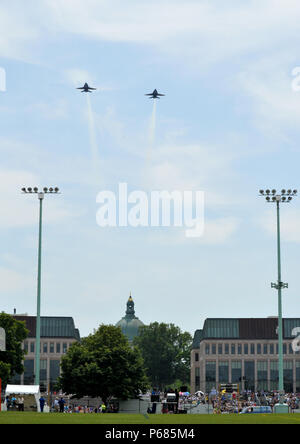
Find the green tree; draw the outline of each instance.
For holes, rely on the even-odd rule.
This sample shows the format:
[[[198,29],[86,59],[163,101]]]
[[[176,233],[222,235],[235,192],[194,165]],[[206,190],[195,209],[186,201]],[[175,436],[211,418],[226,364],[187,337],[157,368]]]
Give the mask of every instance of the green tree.
[[[0,315],[0,325],[6,332],[6,352],[0,352],[0,377],[3,382],[3,387],[7,384],[10,378],[12,378],[14,374],[22,374],[24,370],[23,362],[25,353],[22,347],[22,343],[28,336],[28,331],[25,326],[25,322],[15,320],[12,316],[2,312]]]
[[[156,323],[141,327],[139,331],[139,336],[134,339],[134,343],[141,351],[145,364],[147,375],[153,387],[164,389],[166,386],[174,384],[175,380],[180,380],[184,384],[188,383],[190,379],[190,357],[192,338],[188,332],[182,332],[179,327],[172,324]]]
[[[127,399],[136,397],[140,391],[145,391],[148,387],[148,383],[140,351],[135,347],[131,347],[127,339],[122,333],[120,328],[110,325],[101,325],[98,330],[86,338],[83,339],[81,343],[76,343],[71,346],[66,354],[62,359],[61,364],[62,374],[59,380],[59,386],[66,393],[71,394],[75,397],[80,398],[84,396],[99,397],[106,403],[110,397],[114,396],[121,399]]]

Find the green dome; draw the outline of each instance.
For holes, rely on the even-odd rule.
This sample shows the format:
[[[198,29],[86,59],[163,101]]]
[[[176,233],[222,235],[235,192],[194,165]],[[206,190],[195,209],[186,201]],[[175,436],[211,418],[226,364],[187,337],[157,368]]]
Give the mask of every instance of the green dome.
[[[135,337],[138,336],[140,327],[144,326],[143,322],[138,319],[135,315],[134,304],[131,294],[130,296],[127,303],[127,308],[125,317],[122,318],[116,325],[116,326],[121,328],[123,334],[127,337],[130,342],[132,342]]]

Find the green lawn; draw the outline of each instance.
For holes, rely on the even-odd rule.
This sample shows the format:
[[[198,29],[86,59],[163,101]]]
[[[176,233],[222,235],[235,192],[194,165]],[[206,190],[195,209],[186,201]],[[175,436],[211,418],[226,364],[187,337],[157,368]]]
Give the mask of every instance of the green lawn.
[[[110,414],[49,414],[14,412],[2,412],[0,415],[0,424],[117,424],[156,424],[160,425],[203,424],[300,424],[300,414],[282,415],[276,415],[272,414],[264,415],[175,415],[148,415]]]

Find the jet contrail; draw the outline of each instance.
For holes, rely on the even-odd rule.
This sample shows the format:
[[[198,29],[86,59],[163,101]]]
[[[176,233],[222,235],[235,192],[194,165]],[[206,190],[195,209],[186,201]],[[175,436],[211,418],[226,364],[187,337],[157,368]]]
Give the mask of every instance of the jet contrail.
[[[99,183],[100,177],[100,161],[97,142],[96,136],[96,132],[95,121],[91,103],[90,96],[91,95],[87,94],[87,99],[88,117],[89,131],[90,141],[91,151],[92,161],[92,165],[93,173],[95,180],[96,183]]]
[[[146,163],[146,170],[151,166],[152,156],[155,142],[156,130],[156,100],[154,100],[153,103],[153,109],[151,118],[150,122],[149,133],[149,144],[147,152]]]

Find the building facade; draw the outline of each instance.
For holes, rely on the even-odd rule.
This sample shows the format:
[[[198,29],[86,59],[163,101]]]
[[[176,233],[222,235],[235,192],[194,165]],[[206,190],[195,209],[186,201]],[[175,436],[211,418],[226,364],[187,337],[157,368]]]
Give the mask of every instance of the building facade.
[[[75,326],[73,318],[69,317],[41,317],[41,335],[40,358],[40,381],[41,389],[52,388],[60,375],[60,362],[62,357],[67,351],[70,346],[75,342],[80,341],[80,336],[79,331]],[[28,337],[23,343],[23,347],[26,352],[24,363],[24,373],[21,375],[16,375],[10,383],[29,385],[34,384],[35,376],[36,326],[36,317],[24,315],[13,315],[16,320],[25,322],[26,327],[29,331]]]
[[[191,389],[194,393],[199,390],[209,392],[214,388],[218,388],[219,384],[234,383],[239,384],[240,390],[263,391],[269,391],[278,390],[279,373],[278,368],[278,318],[266,318],[264,319],[207,319],[204,324],[203,329],[195,331],[191,354]],[[284,377],[284,386],[286,393],[295,392],[300,393],[300,352],[295,345],[296,329],[300,327],[300,319],[283,319],[283,329]]]

